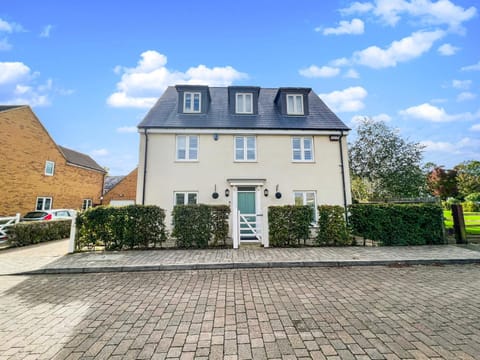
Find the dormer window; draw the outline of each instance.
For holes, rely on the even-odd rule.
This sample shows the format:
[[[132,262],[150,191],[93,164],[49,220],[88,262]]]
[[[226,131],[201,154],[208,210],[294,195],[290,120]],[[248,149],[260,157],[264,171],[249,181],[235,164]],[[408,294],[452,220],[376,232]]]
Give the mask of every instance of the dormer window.
[[[287,103],[287,114],[290,115],[304,115],[303,100],[303,95],[301,94],[288,94],[286,95]]]
[[[185,92],[184,95],[184,103],[183,112],[186,113],[200,113],[201,111],[201,93],[199,92]]]
[[[236,103],[235,101],[236,106],[235,109],[237,114],[252,114],[253,112],[253,94],[251,93],[236,93]]]

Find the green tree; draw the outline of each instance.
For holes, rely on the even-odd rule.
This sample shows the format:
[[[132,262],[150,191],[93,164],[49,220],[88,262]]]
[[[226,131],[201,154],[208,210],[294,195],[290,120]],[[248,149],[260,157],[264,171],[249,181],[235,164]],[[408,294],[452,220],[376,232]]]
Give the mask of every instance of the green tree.
[[[359,186],[361,190],[367,189],[368,195],[366,200],[383,200],[395,198],[416,197],[423,195],[426,188],[425,176],[420,165],[423,154],[423,148],[419,143],[409,142],[401,137],[396,130],[389,128],[385,123],[373,121],[367,118],[357,127],[357,139],[350,145],[349,154],[351,173],[354,179],[360,179],[363,183],[363,187]]]
[[[457,178],[457,171],[448,169],[446,170],[441,166],[436,166],[427,174],[427,185],[429,190],[431,194],[439,197],[444,200],[450,197],[455,197],[458,195]]]
[[[464,197],[472,193],[480,192],[480,161],[473,160],[469,161],[466,161],[454,167],[457,172],[457,178],[458,190],[461,197]]]

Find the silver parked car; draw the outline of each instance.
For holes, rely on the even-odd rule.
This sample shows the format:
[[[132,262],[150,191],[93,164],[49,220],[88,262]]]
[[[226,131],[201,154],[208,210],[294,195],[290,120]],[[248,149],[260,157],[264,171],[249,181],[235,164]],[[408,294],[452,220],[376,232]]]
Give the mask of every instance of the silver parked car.
[[[37,221],[46,220],[67,219],[71,219],[74,215],[76,210],[68,209],[52,209],[50,210],[39,210],[28,212],[25,216],[21,218],[21,221]]]

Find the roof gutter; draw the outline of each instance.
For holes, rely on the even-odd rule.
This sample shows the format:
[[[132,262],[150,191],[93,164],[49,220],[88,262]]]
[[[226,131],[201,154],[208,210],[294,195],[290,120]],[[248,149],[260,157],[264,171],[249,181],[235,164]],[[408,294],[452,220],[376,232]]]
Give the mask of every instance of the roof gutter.
[[[144,131],[145,136],[145,140],[144,157],[143,181],[142,192],[142,205],[145,205],[145,196],[146,188],[145,190],[146,184],[147,166],[148,146],[148,130],[146,127]]]

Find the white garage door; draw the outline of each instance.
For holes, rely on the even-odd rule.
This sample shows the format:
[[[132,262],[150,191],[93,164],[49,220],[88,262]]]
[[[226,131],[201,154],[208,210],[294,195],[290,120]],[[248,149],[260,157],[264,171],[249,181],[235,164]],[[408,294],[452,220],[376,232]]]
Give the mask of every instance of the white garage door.
[[[111,206],[121,206],[134,205],[135,203],[135,201],[133,200],[111,200],[110,203]]]

